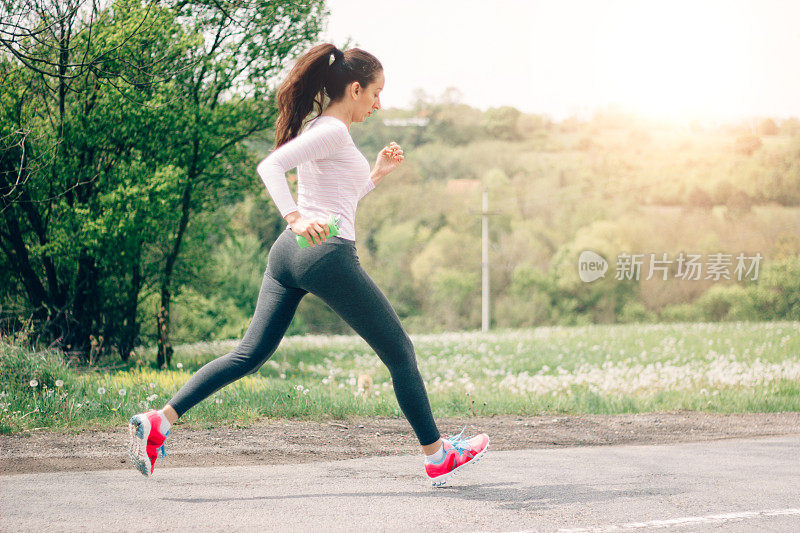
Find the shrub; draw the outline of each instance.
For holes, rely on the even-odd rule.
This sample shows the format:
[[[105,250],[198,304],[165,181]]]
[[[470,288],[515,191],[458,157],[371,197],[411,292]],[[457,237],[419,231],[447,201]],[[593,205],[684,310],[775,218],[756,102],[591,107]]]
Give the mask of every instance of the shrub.
[[[773,261],[766,265],[749,291],[754,306],[763,320],[800,320],[800,256],[792,255]]]
[[[750,293],[746,288],[739,285],[714,285],[705,292],[695,303],[699,311],[701,320],[710,321],[739,320],[745,321],[757,319],[757,313]]]
[[[757,150],[762,147],[763,144],[759,136],[749,134],[745,134],[736,138],[734,145],[734,151],[748,156],[752,155]]]
[[[620,314],[618,318],[618,322],[623,323],[651,323],[655,321],[656,315],[648,310],[642,303],[635,301],[627,301],[623,306]]]

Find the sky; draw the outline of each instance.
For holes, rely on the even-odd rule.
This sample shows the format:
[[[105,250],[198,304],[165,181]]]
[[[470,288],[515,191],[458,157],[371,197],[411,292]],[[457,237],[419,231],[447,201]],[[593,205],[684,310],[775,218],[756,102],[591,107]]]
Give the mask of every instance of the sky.
[[[343,46],[348,41],[378,57],[383,66],[386,81],[381,100],[383,107],[410,108],[416,88],[438,98],[447,87],[456,87],[462,93],[462,102],[481,109],[509,105],[528,113],[542,113],[558,121],[569,116],[590,117],[595,110],[611,106],[654,118],[733,120],[755,116],[800,117],[800,1],[685,0],[659,1],[566,0],[550,1],[518,0],[426,0],[383,1],[327,0],[330,16],[319,41]]]

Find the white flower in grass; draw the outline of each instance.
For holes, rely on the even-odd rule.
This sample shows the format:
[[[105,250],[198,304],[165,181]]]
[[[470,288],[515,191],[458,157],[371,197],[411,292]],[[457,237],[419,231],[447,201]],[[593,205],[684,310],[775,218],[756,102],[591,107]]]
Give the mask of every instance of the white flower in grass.
[[[308,390],[307,388],[303,390],[303,393],[304,395],[309,393],[309,388]]]
[[[281,373],[280,376],[281,379],[285,379],[286,378],[286,374],[285,373]]]
[[[125,396],[126,394],[126,389],[124,388],[121,389],[120,388],[118,392],[120,396]]]
[[[183,368],[183,364],[179,362],[178,362],[176,366],[180,369]]]
[[[152,382],[149,384],[150,388],[155,388],[156,386],[157,385],[153,382]]]
[[[155,401],[153,400],[157,399],[158,395],[154,394],[151,395],[147,397],[147,401]]]
[[[99,393],[100,395],[105,394],[106,390],[104,387],[99,387],[97,391],[98,395]]]
[[[60,379],[59,379],[55,381],[55,386],[58,387],[62,387],[64,382]]]
[[[32,387],[36,387],[38,385],[38,381],[35,379],[34,379],[30,381],[30,386]]]
[[[220,404],[224,401],[220,398],[218,398],[215,400],[217,404]]]
[[[301,385],[297,385],[293,388],[295,388],[295,390],[301,391],[303,390],[303,386]]]

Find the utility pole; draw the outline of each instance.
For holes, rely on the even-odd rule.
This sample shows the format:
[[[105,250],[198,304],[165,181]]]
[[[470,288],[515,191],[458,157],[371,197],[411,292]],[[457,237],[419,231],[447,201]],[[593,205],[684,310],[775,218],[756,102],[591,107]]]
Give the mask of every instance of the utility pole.
[[[482,197],[482,209],[480,213],[482,217],[482,331],[487,332],[490,328],[490,287],[489,264],[489,237],[488,216],[493,215],[501,214],[502,210],[489,211],[488,188],[484,187]],[[470,209],[469,212],[474,215],[475,210]]]

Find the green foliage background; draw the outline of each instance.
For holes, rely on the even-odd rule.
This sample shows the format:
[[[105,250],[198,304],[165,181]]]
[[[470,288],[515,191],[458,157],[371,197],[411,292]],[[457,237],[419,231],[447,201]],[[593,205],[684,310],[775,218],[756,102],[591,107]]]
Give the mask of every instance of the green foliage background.
[[[406,161],[360,202],[356,230],[361,263],[387,295],[410,332],[433,332],[481,327],[481,190],[488,189],[492,215],[489,222],[492,327],[514,327],[624,322],[800,319],[800,122],[796,119],[752,121],[713,126],[687,121],[657,122],[606,108],[586,121],[574,117],[558,122],[508,106],[481,111],[462,103],[453,87],[437,98],[420,90],[409,109],[383,109],[350,131],[370,163],[392,139],[403,147]],[[153,344],[164,276],[172,292],[171,335],[175,343],[241,337],[251,320],[270,245],[285,225],[254,169],[273,147],[274,82],[293,58],[314,43],[326,14],[323,3],[264,3],[249,46],[222,43],[209,52],[201,32],[213,27],[215,3],[181,3],[182,8],[119,0],[96,21],[92,39],[116,53],[102,57],[102,67],[72,80],[68,97],[53,101],[40,77],[7,53],[0,54],[3,89],[0,95],[0,210],[0,300],[4,330],[15,330],[35,308],[62,316],[58,329],[38,332],[45,342],[68,334],[76,346],[87,347],[89,335],[105,334],[114,357],[139,344]],[[676,279],[614,280],[615,257],[623,253],[666,253],[673,260],[681,253],[762,255],[758,279],[681,281]],[[315,296],[305,297],[287,334],[352,332],[347,325]],[[577,256],[590,249],[610,260],[609,272],[604,279],[585,284],[577,277]],[[143,17],[152,23],[133,39],[123,39]],[[166,256],[179,249],[173,271],[166,268]],[[241,65],[249,65],[243,78],[226,78]],[[283,40],[258,40],[274,31],[283,31]]]

